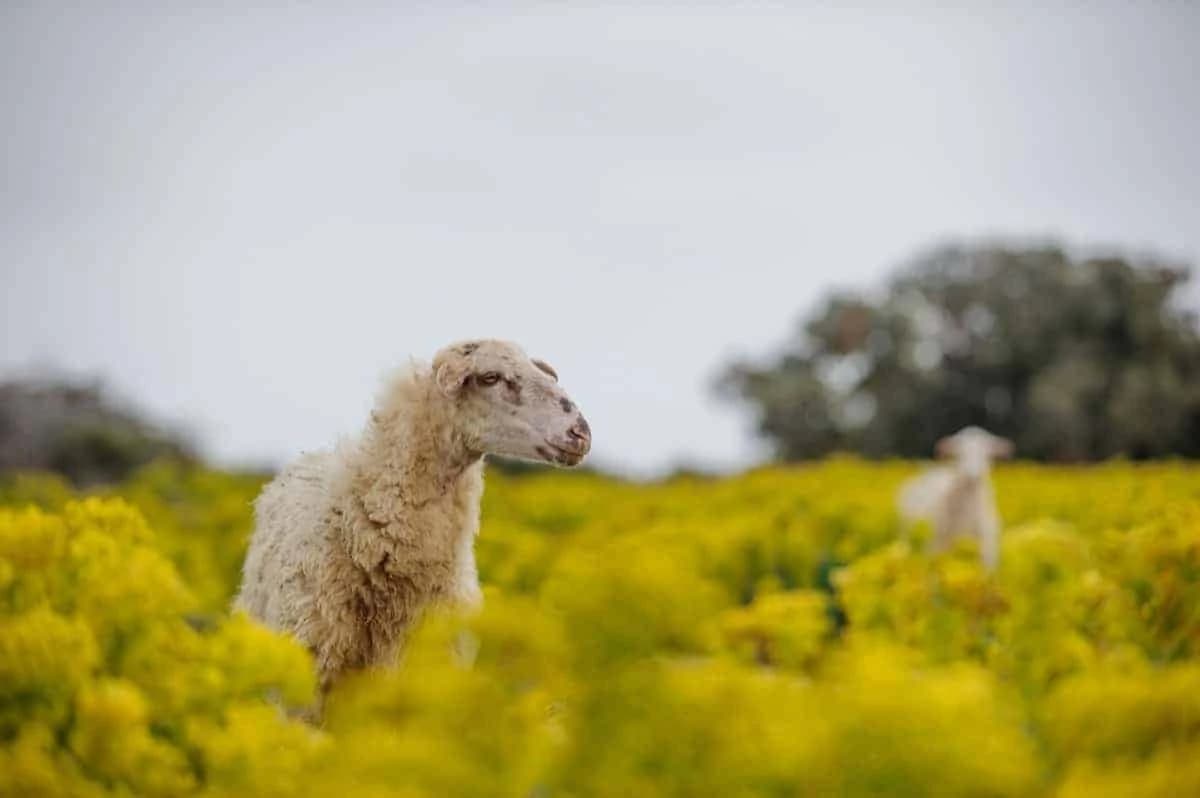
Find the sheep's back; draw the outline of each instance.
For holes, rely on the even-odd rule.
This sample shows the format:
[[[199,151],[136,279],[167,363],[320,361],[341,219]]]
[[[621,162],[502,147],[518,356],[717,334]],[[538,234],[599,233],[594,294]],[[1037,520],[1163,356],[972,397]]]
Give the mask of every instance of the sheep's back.
[[[336,465],[334,452],[319,451],[306,454],[287,467],[265,487],[255,503],[256,523],[245,562],[242,587],[236,605],[272,628],[298,633],[305,624],[313,600],[314,580],[318,564],[323,560],[326,543],[324,529],[330,507],[330,488]]]
[[[902,487],[899,496],[898,509],[902,517],[909,521],[925,520],[932,521],[938,516],[939,510],[953,486],[954,474],[952,470],[944,467],[930,468],[906,482]]]

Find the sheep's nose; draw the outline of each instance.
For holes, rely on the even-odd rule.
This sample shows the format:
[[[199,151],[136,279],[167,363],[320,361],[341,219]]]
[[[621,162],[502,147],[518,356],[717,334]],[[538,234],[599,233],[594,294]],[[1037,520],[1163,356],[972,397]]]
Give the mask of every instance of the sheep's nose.
[[[567,431],[567,435],[571,438],[573,442],[586,452],[590,448],[591,436],[590,426],[584,417],[580,415],[573,426]]]

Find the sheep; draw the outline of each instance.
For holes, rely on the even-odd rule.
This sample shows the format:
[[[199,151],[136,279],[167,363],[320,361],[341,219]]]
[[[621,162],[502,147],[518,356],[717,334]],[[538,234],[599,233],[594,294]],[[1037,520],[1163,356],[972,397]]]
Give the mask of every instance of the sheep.
[[[244,564],[242,584],[234,606],[269,627],[295,636],[313,652],[322,696],[346,672],[396,661],[406,634],[429,606],[474,607],[482,601],[474,556],[474,540],[478,532],[484,455],[495,454],[570,467],[580,464],[591,448],[591,429],[573,401],[558,386],[555,370],[508,341],[474,339],[441,349],[429,365],[415,362],[388,382],[361,437],[331,450],[304,454],[267,485],[255,502],[256,523]]]
[[[932,468],[905,483],[899,494],[898,509],[907,526],[919,520],[929,521],[934,528],[929,550],[936,552],[945,550],[956,536],[974,536],[978,541],[981,560],[988,570],[994,570],[998,563],[1000,524],[989,476],[991,459],[1011,457],[1015,448],[1009,440],[995,436],[978,427],[971,426],[938,441],[935,451],[939,457],[955,459],[953,465]]]

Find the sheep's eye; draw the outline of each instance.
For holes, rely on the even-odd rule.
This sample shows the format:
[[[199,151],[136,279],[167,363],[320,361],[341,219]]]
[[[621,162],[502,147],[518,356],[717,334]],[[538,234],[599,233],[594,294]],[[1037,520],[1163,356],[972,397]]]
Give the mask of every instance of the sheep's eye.
[[[494,385],[500,381],[501,377],[500,373],[496,372],[487,372],[479,376],[479,382],[484,385]]]

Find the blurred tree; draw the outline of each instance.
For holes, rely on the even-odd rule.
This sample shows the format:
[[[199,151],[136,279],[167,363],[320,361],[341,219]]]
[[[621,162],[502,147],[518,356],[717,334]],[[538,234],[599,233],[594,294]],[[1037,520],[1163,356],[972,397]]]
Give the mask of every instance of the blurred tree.
[[[120,481],[136,468],[152,460],[162,458],[190,461],[196,457],[190,444],[177,434],[161,429],[129,410],[117,406],[98,385],[34,378],[0,382],[0,472],[35,469],[55,471],[81,486]]]
[[[845,294],[831,298],[808,319],[778,357],[765,366],[737,362],[724,372],[718,389],[757,407],[759,432],[772,441],[783,459],[802,459],[841,449],[869,455],[928,456],[937,438],[971,423],[1014,439],[1022,457],[1061,461],[1090,460],[1122,455],[1140,459],[1167,455],[1200,456],[1200,338],[1194,316],[1178,308],[1173,294],[1188,278],[1187,270],[1158,262],[1134,263],[1118,257],[1075,260],[1059,248],[949,247],[931,252],[900,271],[878,300]]]

